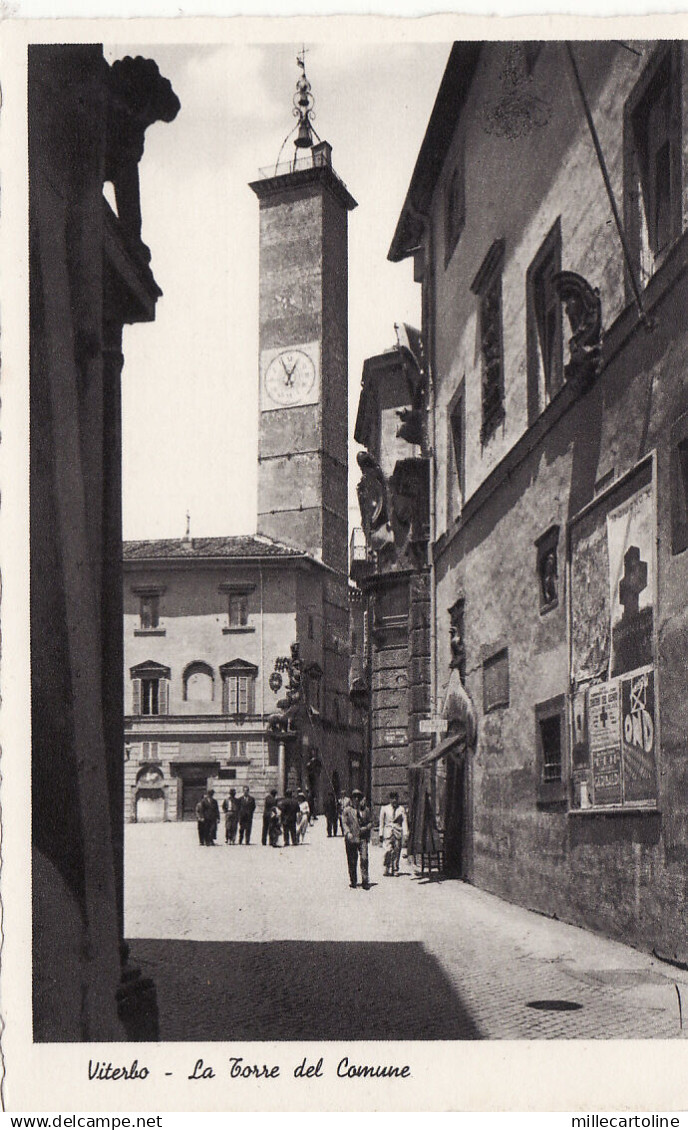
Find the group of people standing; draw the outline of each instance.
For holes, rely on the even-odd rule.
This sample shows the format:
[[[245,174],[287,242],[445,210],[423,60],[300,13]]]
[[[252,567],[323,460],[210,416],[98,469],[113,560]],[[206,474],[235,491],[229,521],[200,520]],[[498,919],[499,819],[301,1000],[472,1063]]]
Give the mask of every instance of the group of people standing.
[[[350,796],[342,797],[340,820],[344,836],[350,886],[355,889],[358,885],[358,866],[360,861],[361,887],[365,890],[370,890],[369,859],[369,849],[373,824],[372,810],[368,801],[360,790],[354,789]],[[380,808],[379,827],[379,837],[383,850],[384,876],[399,875],[402,847],[408,836],[408,825],[405,807],[400,803],[398,792],[391,792],[389,802]]]
[[[304,842],[306,832],[311,822],[315,819],[312,802],[302,790],[298,790],[295,798],[292,790],[286,790],[283,797],[279,798],[276,790],[272,789],[265,798],[263,814],[262,843],[264,847],[269,843],[272,848],[294,846]],[[284,841],[280,846],[280,835]]]
[[[283,798],[278,798],[277,791],[273,788],[266,796],[263,809],[262,844],[274,847],[296,845],[303,842],[308,828],[315,818],[313,800],[300,789],[294,797],[292,790],[286,790]],[[237,797],[236,788],[231,788],[227,797],[222,803],[225,823],[225,844],[241,843],[250,844],[256,801],[250,792],[250,786],[244,786],[242,795]],[[217,833],[221,815],[213,789],[208,789],[195,808],[198,831],[199,843],[204,846],[217,845]]]
[[[249,844],[254,813],[256,805],[255,799],[251,796],[249,786],[245,786],[241,797],[237,798],[235,788],[230,789],[229,796],[222,802],[222,810],[225,815],[225,843],[234,844],[238,835],[238,842]],[[220,809],[213,789],[209,789],[195,807],[199,840],[202,846],[214,846],[217,842],[217,832],[220,820]]]
[[[324,803],[328,837],[336,836],[339,826],[344,836],[350,887],[358,887],[358,869],[360,863],[361,889],[370,890],[369,852],[373,823],[371,804],[359,789],[353,789],[350,796],[338,798],[332,790]],[[309,825],[315,819],[312,800],[302,791],[286,790],[283,797],[279,798],[276,789],[271,789],[264,800],[261,843],[275,848],[303,843]],[[399,875],[401,851],[408,835],[407,815],[398,793],[393,791],[389,795],[388,803],[381,807],[379,817],[379,838],[383,851],[384,876]],[[240,798],[232,787],[222,805],[225,821],[225,843],[232,844],[249,844],[256,802],[247,785]],[[205,846],[216,845],[221,813],[213,789],[209,789],[196,806],[199,843]]]

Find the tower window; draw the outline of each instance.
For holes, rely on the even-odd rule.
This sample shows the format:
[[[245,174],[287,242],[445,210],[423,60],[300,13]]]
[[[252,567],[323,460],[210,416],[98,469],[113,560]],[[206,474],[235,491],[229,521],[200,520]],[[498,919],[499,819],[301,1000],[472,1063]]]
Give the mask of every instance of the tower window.
[[[493,243],[470,288],[479,298],[479,328],[482,365],[482,414],[481,443],[486,443],[504,418],[504,388],[502,322],[502,274],[505,246],[504,240],[500,239]]]

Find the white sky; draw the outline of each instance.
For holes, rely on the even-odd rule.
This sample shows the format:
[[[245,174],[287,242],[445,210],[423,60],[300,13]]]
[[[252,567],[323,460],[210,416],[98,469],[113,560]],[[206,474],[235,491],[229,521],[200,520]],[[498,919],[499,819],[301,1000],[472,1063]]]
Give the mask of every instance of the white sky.
[[[182,108],[174,123],[150,126],[141,167],[143,239],[151,247],[153,272],[163,292],[154,323],[125,328],[123,388],[123,525],[125,538],[182,537],[189,509],[193,536],[253,533],[256,521],[258,385],[258,201],[248,185],[261,167],[274,165],[284,137],[296,122],[291,115],[299,43],[255,46],[141,46],[105,49],[109,61],[130,53],[154,58],[180,98]],[[333,145],[333,165],[359,203],[349,220],[349,361],[350,435],[354,425],[363,359],[394,344],[394,321],[420,322],[420,287],[412,282],[412,263],[390,264],[386,256],[451,46],[447,44],[308,44],[307,71],[316,98],[314,125],[319,135]],[[355,493],[358,466],[350,458],[350,525],[359,522]],[[291,139],[281,159],[294,153]]]

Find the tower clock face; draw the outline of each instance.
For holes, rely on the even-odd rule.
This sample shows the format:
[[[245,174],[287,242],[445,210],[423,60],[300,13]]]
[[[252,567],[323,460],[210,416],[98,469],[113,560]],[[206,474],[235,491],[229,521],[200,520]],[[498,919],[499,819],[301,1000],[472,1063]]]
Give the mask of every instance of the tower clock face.
[[[316,378],[316,368],[313,358],[302,349],[295,348],[282,351],[272,358],[265,371],[264,387],[267,400],[280,407],[290,407],[311,401]]]

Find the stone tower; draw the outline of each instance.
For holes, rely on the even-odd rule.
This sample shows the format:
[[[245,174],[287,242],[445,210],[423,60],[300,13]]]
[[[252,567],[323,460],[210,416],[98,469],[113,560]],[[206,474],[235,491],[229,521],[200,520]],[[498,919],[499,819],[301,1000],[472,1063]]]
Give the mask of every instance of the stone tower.
[[[309,115],[313,102],[302,58],[298,59],[301,72],[293,102],[299,118],[294,161],[276,166],[273,174],[250,184],[260,203],[260,281],[259,304],[260,394],[258,500],[258,533],[308,552],[341,574],[347,574],[347,457],[348,405],[347,218],[356,203],[332,168],[330,144],[315,141]]]

